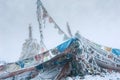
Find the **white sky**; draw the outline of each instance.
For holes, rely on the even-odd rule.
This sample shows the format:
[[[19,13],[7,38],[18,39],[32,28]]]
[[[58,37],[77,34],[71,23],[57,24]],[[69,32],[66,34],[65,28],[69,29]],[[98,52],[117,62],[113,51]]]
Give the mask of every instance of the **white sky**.
[[[78,30],[80,31],[81,35],[82,35],[91,40],[97,43],[108,46],[118,48],[120,48],[120,36],[119,38],[120,30],[120,0],[42,0],[43,3],[49,13],[61,28],[65,31],[66,31],[66,22],[69,22],[70,25],[73,33],[74,33]],[[0,0],[0,60],[10,61],[9,62],[18,60],[19,57],[22,49],[22,45],[28,37],[28,25],[31,23],[33,27],[33,35],[38,41],[39,43],[39,33],[37,20],[36,15],[36,0]],[[53,26],[46,26],[45,31],[45,42],[47,46],[47,48],[55,47],[61,40],[57,35]]]

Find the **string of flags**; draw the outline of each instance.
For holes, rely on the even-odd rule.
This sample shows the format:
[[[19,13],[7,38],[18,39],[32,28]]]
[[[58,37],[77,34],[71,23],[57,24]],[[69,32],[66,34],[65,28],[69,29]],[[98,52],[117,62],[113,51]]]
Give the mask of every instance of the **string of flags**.
[[[39,21],[42,25],[42,22],[45,28],[45,24],[46,20],[50,23],[54,24],[54,28],[58,30],[58,34],[61,34],[59,35],[63,34],[64,35],[64,39],[68,39],[69,38],[67,34],[62,30],[54,20],[48,13],[47,11],[43,5],[40,0],[37,0],[37,13],[38,23]],[[43,28],[42,26],[41,28]]]
[[[15,80],[15,78],[18,80],[30,80],[30,79],[35,77],[36,76],[40,73],[45,73],[43,72],[50,73],[50,72],[52,73],[51,69],[55,71],[56,71],[54,68],[57,68],[57,71],[59,71],[60,73],[60,68],[67,64],[68,67],[65,68],[67,68],[70,67],[69,74],[75,76],[79,75],[82,76],[89,73],[90,74],[96,74],[97,72],[101,73],[102,71],[101,69],[100,71],[100,66],[98,66],[97,61],[101,61],[101,63],[105,63],[105,65],[109,63],[116,68],[117,66],[117,69],[120,65],[117,63],[120,63],[120,60],[117,58],[116,57],[111,57],[111,55],[101,55],[106,51],[113,53],[118,56],[120,55],[120,51],[119,49],[111,48],[99,45],[92,42],[82,37],[84,39],[81,41],[83,44],[80,43],[80,39],[82,38],[72,38],[52,49],[37,55],[33,56],[29,58],[25,59],[12,63],[0,66],[0,72],[6,72],[4,75],[4,73],[0,75],[0,80],[2,80],[8,78]],[[61,29],[56,23],[53,19],[48,13],[42,4],[40,0],[37,0],[37,18],[38,18],[40,34],[41,42],[43,44],[42,40],[43,38],[42,30],[45,25],[46,20],[50,21],[49,22],[54,24],[54,28],[57,29],[59,34],[64,34],[64,39],[68,39],[69,38]],[[68,23],[67,24],[68,32],[71,38],[73,36],[70,30]],[[69,72],[67,71],[63,71],[65,73]],[[42,51],[44,51],[44,47],[43,49],[41,48]],[[77,35],[81,37],[79,34],[75,34]],[[79,47],[82,45],[84,47]],[[108,70],[109,68],[111,66],[108,66]],[[55,79],[58,80],[62,80],[60,79]],[[102,48],[104,51],[102,52]],[[117,61],[115,64],[115,60]],[[113,58],[115,59],[113,60],[112,58]],[[62,72],[61,70],[61,74],[62,74]],[[53,73],[53,74],[57,75],[54,73]],[[41,24],[43,23],[44,25]],[[86,56],[87,54],[87,58]],[[101,68],[102,70],[102,66]],[[118,68],[117,70],[119,70]],[[67,76],[66,74],[65,76]],[[109,57],[106,57],[107,56]]]
[[[75,38],[71,38],[73,39],[70,39],[67,41],[59,45],[53,49],[52,49],[41,54],[36,55],[32,57],[22,60],[18,61],[17,62],[8,64],[3,67],[0,66],[1,70],[0,68],[0,72],[5,71],[10,71],[7,73],[3,75],[5,76],[0,76],[0,79],[13,78],[13,76],[19,76],[19,74],[21,75],[25,73],[25,74],[30,73],[31,75],[31,72],[36,73],[36,70],[39,70],[37,71],[38,73],[40,69],[40,73],[42,73],[41,70],[51,68],[48,66],[55,66],[62,65],[66,64],[66,63],[71,61],[72,57],[70,54],[67,53],[70,53],[70,50],[72,51],[76,51],[77,49],[78,48],[74,48],[76,44],[75,42],[78,40]],[[55,58],[53,57],[56,56],[61,56],[57,58]],[[54,56],[51,56],[50,53],[51,52]],[[32,76],[28,74],[27,76],[29,77]],[[8,70],[12,68],[14,70]],[[66,49],[70,49],[68,48],[72,48],[69,50]],[[34,67],[31,66],[35,65],[34,66]],[[14,68],[17,67],[16,69]],[[21,77],[22,78],[24,75]],[[78,45],[77,47],[79,47]]]
[[[16,75],[16,77],[21,75],[21,78],[23,78],[23,75],[25,77],[24,75],[25,73],[27,77],[26,78],[31,78],[29,79],[34,78],[32,77],[38,75],[39,72],[42,73],[45,71],[43,70],[49,69],[49,65],[54,66],[59,65],[63,65],[67,63],[67,62],[71,62],[72,63],[72,67],[74,67],[71,69],[75,69],[74,70],[71,71],[73,71],[72,74],[74,75],[78,75],[79,74],[83,75],[83,73],[81,72],[77,72],[82,70],[77,69],[76,65],[77,66],[78,66],[76,62],[76,64],[72,61],[74,61],[74,58],[72,58],[73,55],[78,54],[79,52],[78,48],[79,48],[78,44],[79,45],[76,38],[73,38],[67,41],[62,44],[59,45],[53,49],[50,50],[41,54],[36,55],[33,57],[25,59],[24,60],[13,63],[10,64],[5,66],[6,67],[1,68],[1,65],[0,68],[1,71],[5,69],[10,69],[11,68],[13,69],[14,67],[14,70],[11,70],[13,72],[10,72],[10,75],[6,74],[8,76],[2,76],[2,78],[12,77],[13,79],[13,75]],[[91,74],[95,73],[94,68],[95,66],[98,70],[99,67],[97,65],[93,65],[97,63],[91,63],[91,64],[83,60],[83,61],[78,59],[79,62],[80,60],[79,64],[84,64],[84,65],[88,71],[90,67],[90,69],[90,70],[94,70],[90,72],[92,73]],[[53,55],[58,56],[60,57],[55,58],[50,55],[50,51]],[[40,65],[35,66],[35,62],[36,63],[39,63]],[[65,56],[61,56],[61,55],[64,51],[65,53],[64,52]],[[30,67],[31,66],[28,64],[34,65],[34,67]],[[85,55],[85,52],[83,52],[83,55]],[[69,53],[69,54],[67,54],[66,55],[66,53],[68,53]],[[74,54],[72,55],[70,53],[71,53]],[[107,60],[106,58],[103,59]],[[29,65],[29,68],[28,66],[26,65]],[[74,71],[75,70],[76,70],[78,71]],[[113,62],[112,64],[114,64]],[[93,66],[91,67],[89,66]],[[16,70],[15,68],[16,66]],[[11,71],[9,70],[7,70],[9,71]],[[26,68],[27,67],[27,70]]]

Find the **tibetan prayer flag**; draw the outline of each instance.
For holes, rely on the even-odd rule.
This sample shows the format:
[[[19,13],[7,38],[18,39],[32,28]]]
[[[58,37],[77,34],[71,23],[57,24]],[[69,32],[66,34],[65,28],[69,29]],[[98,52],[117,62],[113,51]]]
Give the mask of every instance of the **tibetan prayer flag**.
[[[113,48],[112,51],[112,53],[117,54],[115,55],[120,56],[120,49],[117,49]]]
[[[43,19],[47,17],[48,17],[47,11],[44,9],[43,10]]]
[[[23,61],[19,61],[15,64],[17,64],[22,68],[24,68],[24,62]]]
[[[49,22],[52,23],[54,22],[52,18],[50,16],[49,18]]]
[[[112,50],[110,47],[104,47],[105,50],[109,52]]]
[[[40,55],[36,55],[35,57],[36,61],[40,61],[41,57]]]
[[[73,42],[77,40],[77,38],[72,38],[67,41],[58,46],[57,47],[58,51],[62,52],[66,50]]]

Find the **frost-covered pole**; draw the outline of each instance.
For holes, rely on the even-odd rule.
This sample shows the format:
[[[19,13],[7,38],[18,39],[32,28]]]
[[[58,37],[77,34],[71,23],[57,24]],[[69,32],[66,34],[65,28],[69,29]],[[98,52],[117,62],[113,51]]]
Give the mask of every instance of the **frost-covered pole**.
[[[29,26],[29,39],[32,39],[32,28],[30,23]]]
[[[39,0],[37,0],[37,13],[36,11],[37,15],[37,18],[39,26],[40,38],[40,52],[45,52],[43,51],[47,50],[45,45],[43,41],[43,29],[42,31],[43,27],[42,23],[43,19],[43,15],[41,14],[43,14],[42,9],[43,6],[41,1]]]
[[[37,0],[37,18],[39,25],[40,38],[40,45],[43,41],[43,37],[42,24],[42,19],[41,16],[42,18],[41,13],[42,15],[41,10],[41,6],[42,4],[40,0]]]
[[[69,25],[68,22],[66,24],[68,33],[71,38],[73,36]]]

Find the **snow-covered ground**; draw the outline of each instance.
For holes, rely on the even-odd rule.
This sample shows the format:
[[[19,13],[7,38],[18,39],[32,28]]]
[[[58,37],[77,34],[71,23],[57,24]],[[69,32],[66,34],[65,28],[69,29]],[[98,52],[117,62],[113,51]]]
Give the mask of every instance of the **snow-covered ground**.
[[[120,80],[120,73],[116,73],[114,72],[112,73],[108,73],[102,76],[96,75],[97,76],[90,75],[86,75],[84,79],[80,79],[80,77],[79,76],[75,77],[67,77],[66,80]]]

